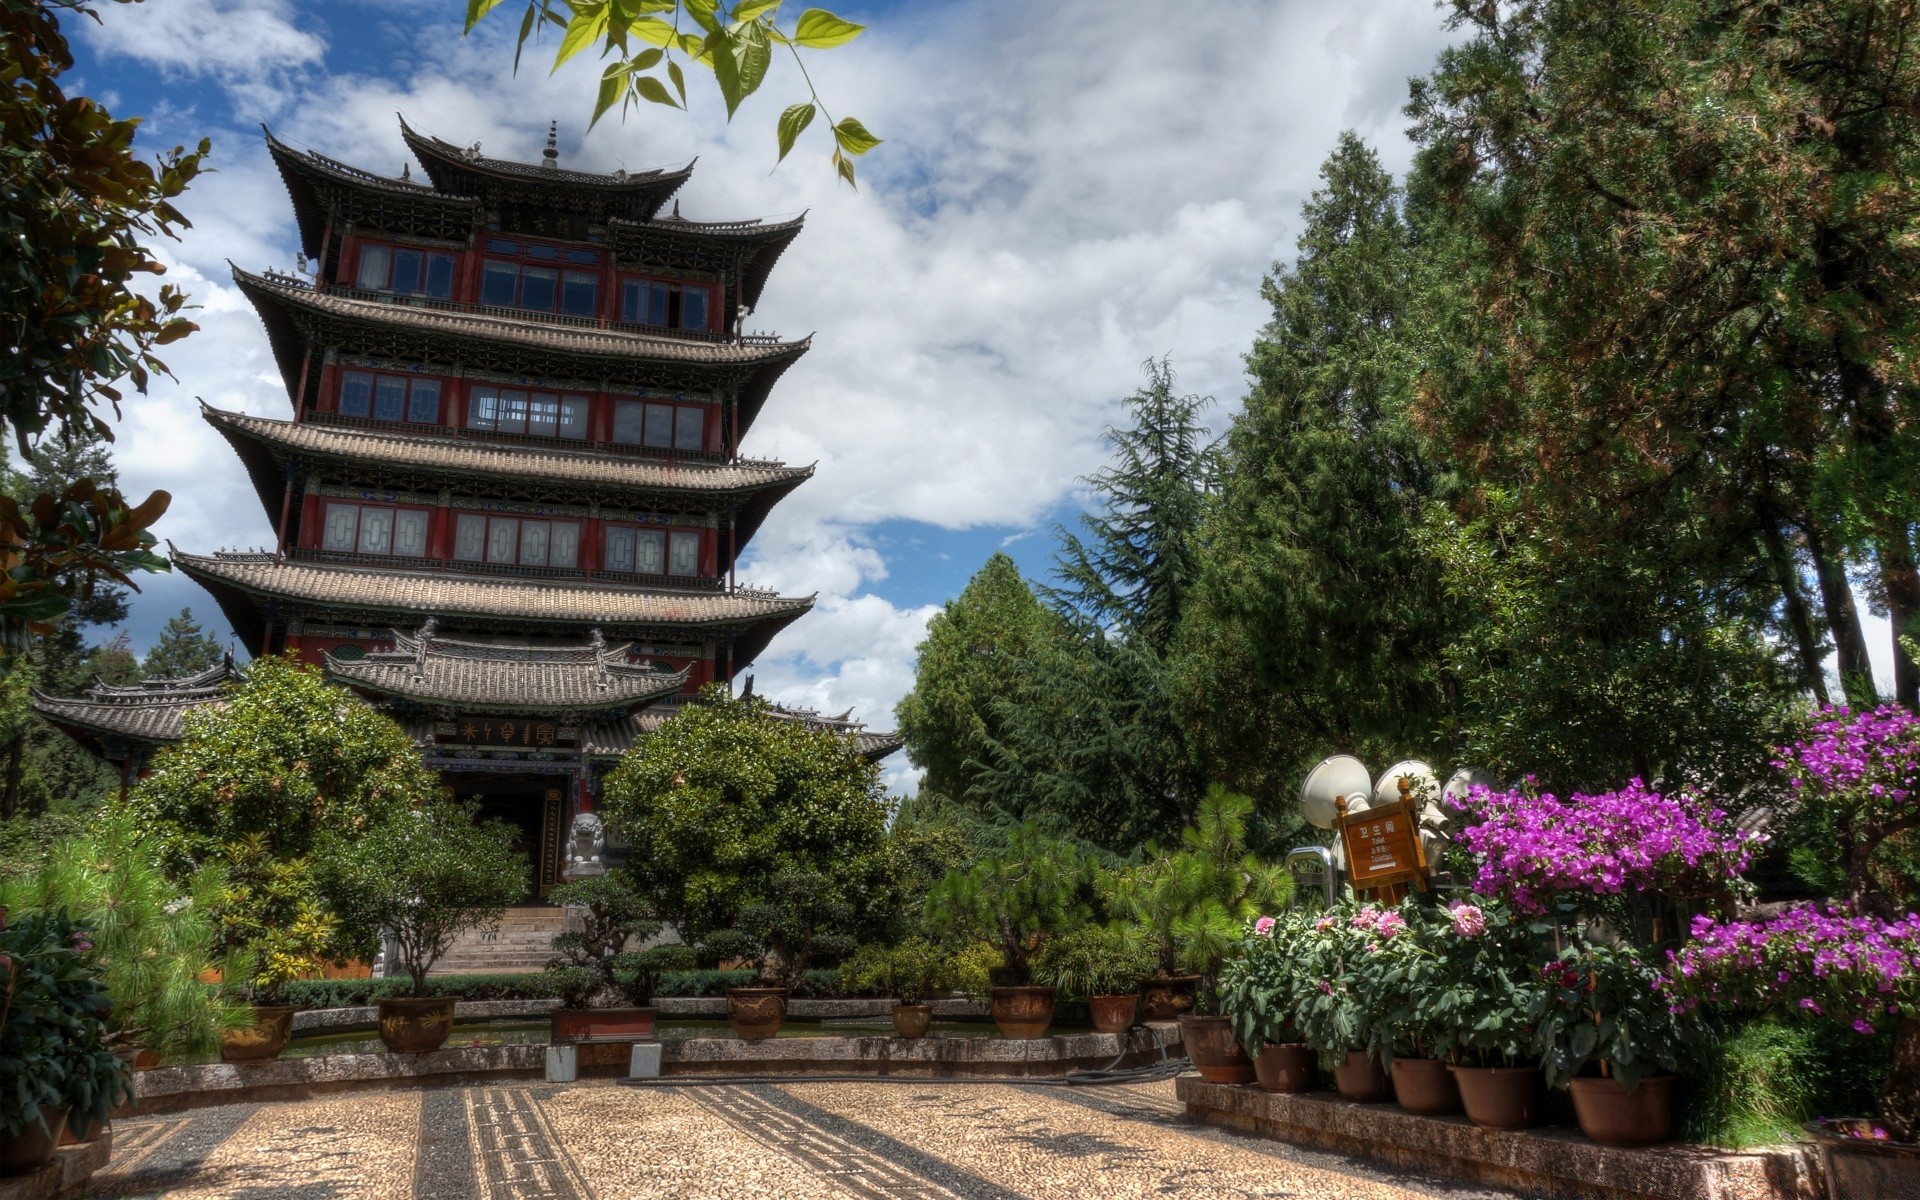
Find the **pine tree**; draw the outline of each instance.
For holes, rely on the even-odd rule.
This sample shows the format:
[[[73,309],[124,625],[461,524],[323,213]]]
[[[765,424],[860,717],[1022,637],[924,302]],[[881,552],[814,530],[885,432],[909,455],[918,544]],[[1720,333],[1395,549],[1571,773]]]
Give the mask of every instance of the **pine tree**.
[[[178,614],[168,620],[141,665],[146,677],[158,679],[183,677],[199,672],[221,661],[224,652],[218,641],[205,633],[201,625],[194,620],[190,608],[183,607]]]

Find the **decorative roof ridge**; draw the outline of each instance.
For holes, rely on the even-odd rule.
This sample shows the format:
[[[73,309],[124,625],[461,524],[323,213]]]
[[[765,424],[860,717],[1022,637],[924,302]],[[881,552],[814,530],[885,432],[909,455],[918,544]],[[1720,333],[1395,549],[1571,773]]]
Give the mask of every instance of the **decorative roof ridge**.
[[[171,706],[195,706],[224,695],[224,687],[206,687],[173,691],[138,691],[102,692],[91,688],[80,696],[60,696],[35,688],[30,688],[30,695],[35,701],[58,705],[116,708],[151,708]]]
[[[542,657],[537,646],[501,646],[439,638],[435,631],[439,618],[430,616],[412,636],[394,628],[394,649],[371,651],[349,659],[331,650],[324,655],[327,674],[351,684],[420,702],[468,707],[500,702],[541,711],[591,711],[615,706],[628,707],[680,691],[690,677],[690,667],[670,672],[625,661],[628,644],[610,648],[598,627],[586,645],[555,645]],[[489,650],[506,653],[470,653]]]
[[[442,192],[432,186],[406,177],[387,176],[361,168],[324,154],[310,147],[300,148],[275,135],[264,122],[261,126],[271,153],[290,161],[317,168],[324,172],[341,177],[344,181],[398,189],[437,197],[452,203],[470,206],[477,204],[477,198]]]
[[[401,113],[397,113],[405,143],[424,161],[434,158],[453,166],[520,179],[548,179],[611,188],[644,187],[691,175],[698,156],[677,167],[665,167],[633,172],[620,168],[611,173],[588,172],[554,166],[487,157],[478,152],[479,142],[463,148],[431,134],[415,130]]]
[[[781,233],[802,227],[810,210],[803,210],[797,214],[785,217],[749,218],[720,221],[700,221],[675,214],[643,220],[616,216],[606,220],[609,230],[626,230],[643,231],[664,228],[678,232],[725,234],[730,233]]]

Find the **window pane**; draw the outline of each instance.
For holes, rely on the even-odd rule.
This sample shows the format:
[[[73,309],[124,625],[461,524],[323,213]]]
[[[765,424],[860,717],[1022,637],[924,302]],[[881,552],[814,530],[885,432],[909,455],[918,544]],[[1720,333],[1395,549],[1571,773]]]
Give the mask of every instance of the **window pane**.
[[[494,429],[497,423],[498,407],[497,390],[491,387],[475,387],[469,393],[467,427],[475,429]]]
[[[527,396],[523,391],[503,390],[498,393],[496,428],[501,432],[524,433],[527,427]]]
[[[671,550],[670,573],[676,575],[694,575],[699,573],[700,542],[702,537],[696,533],[674,532],[671,536]]]
[[[578,566],[579,525],[573,522],[554,522],[551,526],[551,534],[549,550],[549,566],[571,568]]]
[[[438,380],[416,379],[411,382],[407,419],[414,423],[435,424],[439,423],[439,397],[440,385]]]
[[[481,561],[484,556],[487,522],[484,516],[462,514],[457,517],[454,556],[457,561]]]
[[[536,259],[546,261],[556,261],[560,256],[558,249],[549,245],[539,244],[528,244],[524,251],[527,256]]]
[[[454,256],[447,254],[436,253],[427,255],[424,292],[430,297],[440,299],[447,299],[451,297],[454,273]]]
[[[639,445],[642,441],[642,425],[645,406],[638,402],[620,401],[615,403],[612,438],[616,443]]]
[[[606,531],[606,568],[615,571],[630,572],[634,570],[634,531],[630,529],[610,527]]]
[[[586,397],[564,397],[561,402],[558,435],[563,438],[584,439],[588,434],[589,402]]]
[[[648,574],[662,574],[665,538],[663,534],[656,532],[637,532],[636,537],[636,562],[638,572]]]
[[[407,390],[407,380],[401,377],[381,375],[376,377],[373,415],[376,419],[395,421],[403,420]]]
[[[681,322],[682,327],[691,330],[705,330],[708,326],[708,315],[707,311],[708,291],[703,287],[688,287],[682,291]]]
[[[621,282],[621,320],[639,324],[643,319],[645,292],[644,282],[628,279]]]
[[[593,316],[596,312],[596,301],[597,281],[593,275],[567,271],[564,280],[562,311],[570,315]]]
[[[350,504],[330,503],[327,508],[323,545],[326,550],[352,550],[355,544],[358,507]]]
[[[420,558],[425,555],[429,515],[425,512],[414,510],[399,510],[394,517],[393,540],[393,554]]]
[[[570,263],[588,265],[596,265],[599,261],[597,253],[591,250],[571,249],[566,252],[566,260]]]
[[[421,252],[415,250],[397,249],[394,254],[392,278],[392,290],[399,293],[414,294],[419,292],[422,260]]]
[[[644,444],[650,447],[668,448],[673,444],[673,424],[674,410],[672,406],[658,405],[648,405],[646,412],[646,424]]]
[[[648,285],[649,302],[646,323],[664,327],[668,325],[668,307],[669,289],[667,283],[653,282]]]
[[[384,289],[387,285],[390,256],[390,248],[379,245],[363,245],[360,251],[358,275],[356,281],[358,287],[369,290]]]
[[[519,533],[517,520],[511,519],[494,518],[490,520],[487,559],[488,563],[514,563]]]
[[[370,374],[361,372],[348,372],[343,377],[341,393],[338,411],[345,415],[368,416],[371,410],[371,401],[374,377]]]
[[[559,422],[559,397],[548,394],[533,394],[529,399],[527,425],[527,431],[531,434],[548,437],[556,436]]]
[[[488,250],[501,253],[512,254],[517,254],[520,249],[519,243],[510,239],[490,238],[486,244]]]
[[[487,261],[484,265],[482,299],[483,304],[507,307],[514,306],[518,269],[512,264]]]
[[[521,284],[520,307],[528,309],[551,312],[555,307],[558,272],[548,268],[522,267],[521,272]]]
[[[520,526],[520,551],[519,560],[522,565],[547,566],[548,559],[549,523],[540,521],[521,521]]]
[[[369,507],[362,510],[358,549],[363,553],[386,554],[391,552],[393,521],[394,511],[386,508]]]
[[[698,408],[682,407],[676,410],[674,447],[676,450],[697,451],[704,449],[704,412]]]

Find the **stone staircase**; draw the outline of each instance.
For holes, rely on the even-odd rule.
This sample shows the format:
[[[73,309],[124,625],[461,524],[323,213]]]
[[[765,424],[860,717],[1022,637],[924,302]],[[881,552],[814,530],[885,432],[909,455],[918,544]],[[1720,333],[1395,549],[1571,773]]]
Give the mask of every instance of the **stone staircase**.
[[[565,909],[555,906],[527,906],[507,909],[496,932],[489,935],[470,933],[461,936],[433,968],[431,975],[520,973],[540,971],[553,955],[552,938],[564,929]]]

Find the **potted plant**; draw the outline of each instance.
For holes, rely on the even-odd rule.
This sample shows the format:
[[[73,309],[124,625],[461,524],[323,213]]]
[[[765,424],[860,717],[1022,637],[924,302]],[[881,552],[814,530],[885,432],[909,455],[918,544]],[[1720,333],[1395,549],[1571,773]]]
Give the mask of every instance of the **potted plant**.
[[[1467,1016],[1455,1008],[1458,998],[1446,988],[1448,946],[1457,939],[1477,937],[1484,931],[1484,913],[1477,905],[1459,900],[1443,905],[1430,893],[1413,893],[1392,912],[1375,916],[1375,929],[1392,933],[1376,942],[1376,951],[1349,960],[1355,989],[1371,998],[1372,1041],[1388,1071],[1397,1103],[1407,1111],[1431,1115],[1459,1112],[1462,1104],[1451,1066]]]
[[[753,986],[728,989],[728,1016],[738,1036],[747,1041],[774,1036],[785,1020],[787,999],[817,955],[837,956],[850,952],[856,942],[849,931],[856,920],[855,906],[845,898],[842,887],[819,872],[794,866],[781,871],[763,883],[762,899],[740,908],[737,928],[708,937],[709,951],[752,961],[757,974]]]
[[[990,976],[990,1012],[1003,1037],[1023,1039],[1042,1037],[1051,1023],[1057,997],[1054,987],[1034,983],[1031,959],[1048,938],[1084,924],[1092,915],[1084,893],[1088,874],[1085,855],[1072,843],[1047,835],[1029,823],[1008,829],[1001,844],[980,854],[971,867],[951,872],[929,892],[926,915],[929,923],[968,938],[986,938],[999,952],[1001,964]]]
[[[104,1043],[110,999],[102,986],[88,933],[60,914],[30,914],[7,925],[0,921],[0,1175],[36,1170],[49,1162],[65,1131],[69,1115],[77,1110],[85,1130],[101,1128],[113,1107],[129,1096],[128,1068]]]
[[[1425,1002],[1431,1020],[1450,1023],[1456,1032],[1449,1071],[1454,1075],[1467,1117],[1478,1126],[1503,1129],[1527,1128],[1538,1123],[1542,1113],[1542,1077],[1535,1050],[1536,1025],[1544,1003],[1545,978],[1539,965],[1549,928],[1530,923],[1497,900],[1475,896],[1467,902],[1479,915],[1458,921],[1454,936],[1437,940],[1438,967]]]
[[[1198,978],[1194,1012],[1180,1014],[1183,1044],[1203,1076],[1219,1081],[1252,1082],[1254,1075],[1252,1060],[1234,1037],[1226,1017],[1220,1013],[1215,985],[1225,960],[1240,946],[1247,924],[1262,913],[1283,908],[1291,897],[1291,878],[1284,871],[1260,862],[1245,850],[1245,821],[1254,809],[1251,800],[1215,784],[1199,804],[1193,824],[1183,831],[1179,851],[1152,853],[1147,862],[1108,876],[1108,896],[1115,909],[1138,920],[1156,941],[1162,976],[1182,967]]]
[[[263,1061],[277,1057],[291,1036],[292,1005],[285,1003],[281,988],[290,981],[317,972],[338,949],[342,928],[319,895],[320,873],[307,858],[275,858],[264,835],[251,834],[220,847],[211,859],[208,877],[225,881],[212,900],[220,933],[221,961],[210,977],[221,983],[220,995],[227,1003],[242,1006],[240,1021],[223,1025],[218,1034],[223,1062]]]
[[[1139,928],[1125,925],[1089,925],[1047,940],[1041,947],[1032,965],[1035,982],[1086,1001],[1093,1026],[1100,1033],[1121,1033],[1134,1023],[1139,1005],[1139,984],[1154,968],[1155,958]]]
[[[1641,1145],[1665,1140],[1671,1130],[1671,1086],[1696,1022],[1689,1013],[1676,1014],[1658,986],[1659,976],[1631,947],[1595,943],[1582,937],[1545,965],[1535,1041],[1548,1086],[1569,1089],[1579,1126],[1589,1139],[1607,1145]]]
[[[958,977],[952,953],[926,938],[914,937],[892,947],[863,946],[840,967],[841,988],[850,994],[869,993],[897,998],[892,1016],[898,1036],[911,1040],[925,1036],[934,1014],[928,996],[953,989]]]
[[[372,828],[356,840],[339,839],[325,853],[333,895],[339,898],[348,927],[363,940],[385,935],[393,949],[395,964],[411,978],[411,995],[379,1000],[379,1034],[390,1052],[418,1054],[438,1049],[452,1032],[454,997],[427,995],[426,975],[461,933],[495,928],[505,908],[526,893],[529,869],[511,828],[501,822],[475,823],[471,807],[440,800]]]
[[[1296,1027],[1295,1014],[1307,977],[1299,954],[1310,928],[1310,919],[1297,911],[1277,917],[1260,917],[1250,926],[1242,951],[1223,968],[1220,985],[1221,1000],[1240,1045],[1249,1049],[1254,1062],[1257,1083],[1266,1091],[1285,1093],[1304,1092],[1312,1087],[1315,1075],[1315,1055]]]
[[[569,882],[553,889],[548,899],[567,908],[568,928],[552,939],[556,957],[549,961],[546,977],[563,1004],[549,1013],[551,1043],[562,1044],[600,1036],[652,1036],[658,1010],[637,1005],[613,1007],[627,992],[615,975],[630,942],[655,937],[662,928],[647,897],[638,890],[625,870],[615,869]]]
[[[1392,921],[1384,932],[1379,929],[1383,914],[1376,906],[1357,906],[1350,901],[1309,920],[1298,936],[1295,957],[1298,973],[1294,1020],[1302,1037],[1333,1076],[1339,1094],[1346,1100],[1362,1103],[1382,1102],[1392,1097],[1391,1083],[1381,1060],[1376,1003],[1381,998],[1356,985],[1355,967],[1364,956],[1377,952],[1381,943],[1399,933]]]

